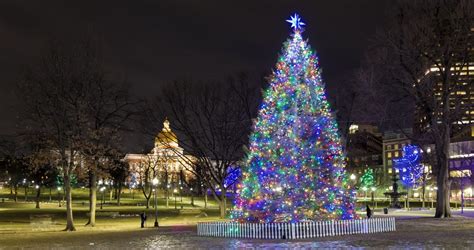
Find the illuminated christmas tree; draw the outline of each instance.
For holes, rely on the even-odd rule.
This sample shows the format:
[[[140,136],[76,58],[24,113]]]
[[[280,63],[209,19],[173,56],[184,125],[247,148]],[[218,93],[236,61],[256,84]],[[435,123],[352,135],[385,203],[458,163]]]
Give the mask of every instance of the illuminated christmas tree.
[[[374,176],[373,171],[372,169],[367,169],[361,177],[360,180],[360,184],[362,188],[368,189],[374,186],[375,184]]]
[[[408,145],[403,147],[402,152],[402,157],[398,159],[393,159],[395,169],[399,171],[401,181],[404,187],[409,188],[416,188],[423,184],[423,178],[425,174],[425,168],[421,161],[422,150],[418,146],[412,145]]]
[[[242,168],[242,180],[239,186],[232,218],[237,221],[262,222],[295,222],[304,220],[351,219],[355,217],[354,202],[354,195],[345,171],[345,160],[337,125],[326,96],[318,59],[302,36],[304,24],[296,13],[289,21],[294,32],[284,44],[282,53],[270,78],[270,85],[264,92],[263,100],[250,139],[250,144],[246,162]]]

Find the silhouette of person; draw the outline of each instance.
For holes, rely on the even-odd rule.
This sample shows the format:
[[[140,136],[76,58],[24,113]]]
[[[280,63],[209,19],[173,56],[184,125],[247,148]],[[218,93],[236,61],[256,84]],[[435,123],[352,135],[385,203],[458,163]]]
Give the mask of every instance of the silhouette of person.
[[[146,221],[147,217],[145,212],[141,212],[143,213],[140,213],[141,223],[141,228],[144,228],[144,225]]]

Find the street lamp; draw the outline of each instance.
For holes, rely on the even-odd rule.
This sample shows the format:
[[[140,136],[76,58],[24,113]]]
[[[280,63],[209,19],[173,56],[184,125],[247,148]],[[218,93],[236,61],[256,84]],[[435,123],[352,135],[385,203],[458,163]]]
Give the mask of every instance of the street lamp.
[[[373,192],[371,192],[372,206],[375,207],[376,207],[375,204],[374,194],[376,190],[376,187],[371,187],[371,191]]]
[[[154,187],[154,195],[155,211],[155,218],[154,227],[159,227],[158,221],[157,219],[158,215],[157,208],[157,186],[159,182],[157,178],[155,177],[152,181],[152,183]]]
[[[60,208],[61,206],[61,202],[60,195],[61,187],[57,187],[58,195],[58,204]]]
[[[367,187],[363,187],[362,190],[363,190],[365,195],[364,200],[366,204],[367,202],[367,192],[368,188]]]
[[[183,188],[184,187],[180,186],[180,191],[179,192],[181,205],[181,209],[183,209],[183,193],[182,192]]]
[[[178,192],[176,188],[173,190],[173,191],[175,203],[175,211],[177,208],[177,202],[176,198],[177,192]]]
[[[103,186],[100,188],[101,196],[102,194],[102,199],[100,209],[103,209],[104,197],[104,192],[106,188],[107,187]]]
[[[356,179],[356,175],[355,174],[351,174],[350,177],[351,180],[355,180]]]
[[[27,200],[27,195],[28,197],[27,188],[28,187],[27,180],[25,179],[23,179],[24,190],[25,192],[25,198],[24,196],[25,200],[26,203]]]

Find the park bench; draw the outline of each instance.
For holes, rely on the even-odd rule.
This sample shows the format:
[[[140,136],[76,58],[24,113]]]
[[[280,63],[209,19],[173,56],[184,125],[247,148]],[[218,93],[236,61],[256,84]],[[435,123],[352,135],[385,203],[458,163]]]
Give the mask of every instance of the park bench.
[[[202,211],[198,209],[180,209],[179,212],[180,215],[197,215],[201,214]]]
[[[138,217],[141,215],[138,213],[127,213],[123,214],[119,214],[119,217]]]
[[[31,224],[33,230],[45,230],[49,229],[52,225],[56,224],[56,223],[54,219],[54,215],[48,214],[31,214],[30,217],[30,226]]]
[[[108,217],[115,218],[120,216],[119,213],[120,212],[104,211],[97,211],[96,213],[96,217]],[[90,213],[85,214],[88,216],[90,216]]]
[[[2,198],[0,199],[2,203],[3,202],[9,201],[9,198]]]

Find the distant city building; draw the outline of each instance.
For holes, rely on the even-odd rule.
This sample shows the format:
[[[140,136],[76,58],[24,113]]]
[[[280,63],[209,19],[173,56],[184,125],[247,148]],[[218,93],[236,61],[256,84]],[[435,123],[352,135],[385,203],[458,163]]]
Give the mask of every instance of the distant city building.
[[[382,155],[382,139],[381,134],[376,126],[365,124],[352,124],[349,129],[349,133],[347,145],[347,167],[348,171],[360,177],[367,168],[373,168],[375,180],[377,185],[380,185],[383,180]]]
[[[457,120],[453,121],[454,126],[452,133],[453,136],[466,127],[469,127],[474,124],[474,49],[469,50],[467,65],[462,65],[451,67],[451,76],[457,76],[457,82],[455,88],[451,93],[449,97],[450,105],[450,115]],[[415,112],[415,132],[423,131],[430,125],[429,115],[424,111],[422,107],[417,106]],[[437,106],[442,106],[442,96],[443,90],[441,81],[437,83],[435,88],[432,93],[436,98]],[[441,79],[438,68],[434,67],[429,68],[425,74],[433,74],[437,77],[434,79]],[[474,33],[474,28],[472,28],[470,32]]]
[[[474,173],[474,124],[473,126],[465,128],[458,136],[452,139],[449,150],[450,158],[449,163],[451,183],[451,192],[453,196],[459,199],[461,198],[461,191],[464,191],[464,198],[473,198],[474,178],[473,171]]]
[[[473,126],[467,127],[460,131],[456,136],[452,138],[449,147],[449,174],[451,181],[451,196],[454,198],[460,199],[462,189],[464,192],[464,196],[468,198],[473,197],[474,179],[474,124]],[[423,148],[426,154],[434,154],[435,150],[434,145],[428,145]]]
[[[382,155],[383,161],[383,177],[384,181],[382,181],[388,185],[391,185],[391,179],[393,171],[397,171],[393,168],[393,160],[402,157],[402,148],[406,145],[410,144],[411,142],[407,135],[412,135],[412,129],[404,129],[403,132],[387,131],[383,134],[383,138],[382,142],[383,146],[383,151]]]

